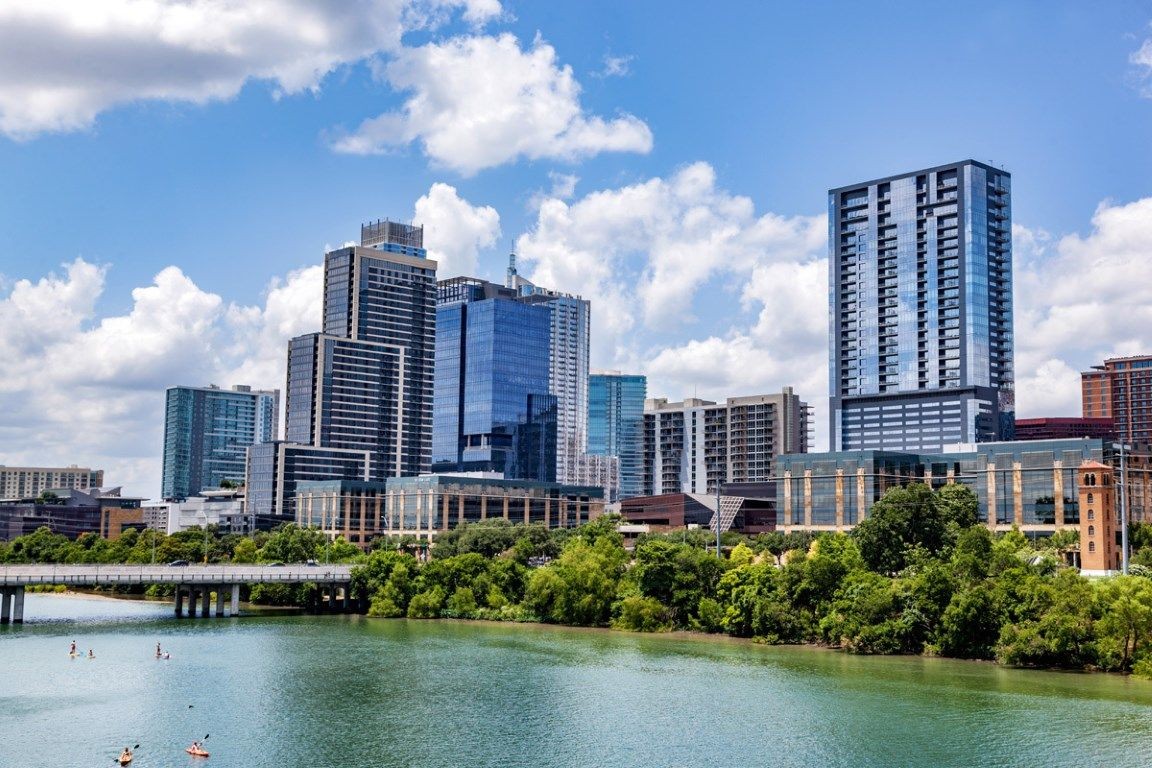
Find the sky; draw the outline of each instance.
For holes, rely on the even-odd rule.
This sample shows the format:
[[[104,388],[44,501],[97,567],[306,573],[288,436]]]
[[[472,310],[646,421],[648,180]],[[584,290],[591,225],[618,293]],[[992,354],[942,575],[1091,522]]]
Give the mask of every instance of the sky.
[[[511,249],[522,273],[544,286],[580,294],[593,301],[592,366],[648,375],[649,397],[720,399],[792,388],[816,409],[815,450],[827,447],[827,328],[826,193],[829,188],[968,158],[1003,166],[1013,177],[1017,415],[1079,416],[1079,372],[1107,356],[1152,352],[1152,42],[1152,2],[693,3],[649,0],[524,3],[513,0],[65,0],[52,3],[0,2],[0,464],[103,467],[106,483],[149,498],[159,496],[165,388],[178,384],[283,388],[287,339],[319,328],[323,252],[358,238],[360,223],[381,218],[420,223],[441,278],[464,274],[501,281]]]

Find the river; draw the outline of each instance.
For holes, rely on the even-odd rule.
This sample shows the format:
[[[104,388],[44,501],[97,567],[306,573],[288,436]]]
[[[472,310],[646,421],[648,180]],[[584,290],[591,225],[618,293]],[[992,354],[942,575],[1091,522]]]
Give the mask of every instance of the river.
[[[133,768],[199,765],[203,768],[551,766],[690,767],[947,766],[1145,766],[1152,760],[1152,682],[1102,675],[1025,671],[944,659],[859,657],[811,648],[767,647],[725,639],[633,634],[536,626],[298,616],[174,620],[168,605],[51,595],[28,595],[25,626],[0,628],[0,765],[25,768],[110,767],[123,745],[141,744]],[[185,755],[182,747],[208,733],[206,761]],[[68,657],[72,640],[96,659]],[[157,641],[173,656],[167,661],[153,658]]]

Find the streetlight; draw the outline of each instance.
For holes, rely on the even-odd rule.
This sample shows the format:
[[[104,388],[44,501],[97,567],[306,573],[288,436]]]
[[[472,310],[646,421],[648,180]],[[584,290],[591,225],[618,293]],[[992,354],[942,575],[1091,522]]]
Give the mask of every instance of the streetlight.
[[[1128,523],[1127,516],[1127,487],[1126,450],[1131,450],[1131,446],[1123,442],[1110,444],[1112,448],[1119,450],[1120,458],[1120,487],[1119,491],[1120,501],[1120,519],[1122,530],[1122,574],[1128,575],[1129,569]]]
[[[208,529],[208,518],[206,510],[202,510],[201,514],[203,518],[204,542],[204,564],[207,565],[209,558]]]

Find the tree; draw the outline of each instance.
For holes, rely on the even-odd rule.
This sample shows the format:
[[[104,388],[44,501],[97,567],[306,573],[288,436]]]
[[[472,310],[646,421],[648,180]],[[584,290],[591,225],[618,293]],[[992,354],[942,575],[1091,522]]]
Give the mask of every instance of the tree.
[[[921,547],[930,554],[937,554],[947,541],[947,526],[951,515],[962,516],[966,500],[960,492],[950,491],[946,503],[941,503],[927,484],[915,483],[904,487],[892,488],[874,503],[867,518],[857,525],[853,533],[859,545],[861,554],[870,569],[885,574],[895,574],[907,566],[909,549]]]
[[[957,591],[952,597],[941,619],[936,645],[944,655],[962,658],[984,659],[993,657],[993,649],[999,635],[1000,623],[999,615],[990,589],[982,583]]]
[[[936,505],[945,523],[954,525],[958,529],[965,529],[977,524],[979,507],[977,495],[967,486],[959,483],[949,483],[939,488],[934,495]]]
[[[711,553],[691,546],[660,539],[651,539],[637,544],[635,551],[635,565],[629,576],[634,578],[642,595],[654,599],[667,608],[668,617],[675,626],[686,627],[691,624],[702,598],[712,596],[725,565]]]
[[[1098,625],[1098,644],[1100,661],[1105,668],[1122,671],[1130,671],[1141,650],[1148,644],[1152,628],[1152,581],[1140,576],[1117,576],[1102,583],[1099,593],[1102,612]]]

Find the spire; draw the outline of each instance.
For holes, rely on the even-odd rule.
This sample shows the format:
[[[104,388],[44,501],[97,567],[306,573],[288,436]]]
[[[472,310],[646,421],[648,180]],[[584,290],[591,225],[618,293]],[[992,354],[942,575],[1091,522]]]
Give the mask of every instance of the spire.
[[[507,270],[505,287],[511,289],[516,289],[516,279],[518,275],[516,264],[516,253],[512,250],[509,254],[509,264]]]

